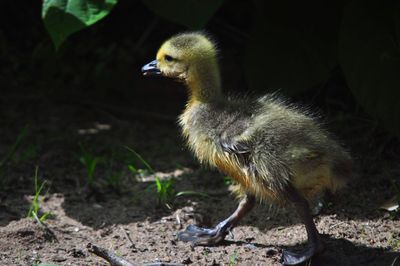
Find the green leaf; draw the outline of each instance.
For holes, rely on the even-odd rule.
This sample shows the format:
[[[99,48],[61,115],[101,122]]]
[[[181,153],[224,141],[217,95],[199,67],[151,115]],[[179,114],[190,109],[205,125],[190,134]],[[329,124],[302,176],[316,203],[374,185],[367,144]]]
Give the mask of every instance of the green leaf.
[[[380,119],[391,132],[400,135],[400,106],[399,102],[400,96],[400,5],[398,1],[352,1],[345,9],[343,15],[343,21],[341,29],[339,47],[339,59],[348,84],[352,92],[357,100],[365,109],[369,113]]]
[[[56,48],[60,46],[70,34],[71,34],[95,23],[106,16],[110,12],[117,2],[119,0],[44,0],[42,7],[42,18]]]
[[[280,90],[289,95],[296,95],[324,81],[330,76],[330,72],[337,63],[336,56],[336,32],[339,22],[334,16],[339,16],[331,9],[333,4],[317,3],[312,4],[304,1],[297,2],[281,0],[283,1],[256,1],[254,28],[251,34],[245,56],[246,75],[251,89],[262,90]],[[323,13],[325,17],[318,15]]]
[[[187,27],[190,29],[200,29],[204,27],[209,20],[222,4],[225,0],[167,0],[169,1],[161,0],[143,0],[142,2],[151,10],[155,13],[161,17],[176,23]]]

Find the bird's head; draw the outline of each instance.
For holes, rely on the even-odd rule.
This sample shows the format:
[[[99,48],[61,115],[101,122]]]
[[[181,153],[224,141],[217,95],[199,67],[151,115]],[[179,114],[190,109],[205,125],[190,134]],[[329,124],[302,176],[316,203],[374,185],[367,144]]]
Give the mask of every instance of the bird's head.
[[[142,67],[142,71],[143,75],[160,75],[177,79],[189,83],[193,79],[198,78],[199,75],[215,68],[218,73],[216,56],[217,54],[214,43],[203,33],[193,32],[176,35],[164,42],[157,53],[156,59]]]

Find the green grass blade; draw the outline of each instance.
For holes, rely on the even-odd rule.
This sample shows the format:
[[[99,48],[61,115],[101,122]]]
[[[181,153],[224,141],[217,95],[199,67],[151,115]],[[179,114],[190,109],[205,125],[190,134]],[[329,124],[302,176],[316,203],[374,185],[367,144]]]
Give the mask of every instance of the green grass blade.
[[[138,173],[138,169],[137,169],[132,165],[128,165],[128,169],[132,172],[130,173],[137,174]]]
[[[90,181],[91,183],[93,180],[93,178],[96,167],[98,162],[98,158],[96,157],[94,158],[88,162],[87,163],[87,174]]]
[[[163,187],[163,186],[160,180],[156,175],[155,178],[155,182],[157,190],[158,193],[162,193]]]
[[[41,216],[39,220],[42,222],[45,222],[51,213],[49,212],[44,213],[42,216]]]
[[[142,156],[132,149],[130,147],[126,146],[125,147],[125,148],[135,155],[146,167],[153,175],[155,173],[154,169],[148,164],[146,160],[144,160]]]
[[[46,180],[41,183],[39,187],[38,182],[38,170],[40,169],[36,165],[34,178],[35,188],[35,194],[33,199],[27,216],[30,217],[35,217],[35,214],[36,216],[38,212],[40,207],[39,201],[39,197],[43,189],[45,184],[46,184]]]

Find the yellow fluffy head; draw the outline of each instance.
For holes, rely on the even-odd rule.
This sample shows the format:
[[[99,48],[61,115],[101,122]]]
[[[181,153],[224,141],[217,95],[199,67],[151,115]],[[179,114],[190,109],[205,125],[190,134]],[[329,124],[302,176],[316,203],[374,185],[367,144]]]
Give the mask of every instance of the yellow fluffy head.
[[[189,89],[189,94],[192,102],[197,101],[209,101],[218,97],[221,93],[221,81],[217,58],[217,51],[215,46],[208,36],[203,33],[197,32],[190,32],[176,35],[164,42],[157,53],[156,59],[142,67],[142,71],[144,75],[161,75],[177,79],[185,83]]]
[[[214,63],[217,52],[214,43],[205,34],[197,32],[192,32],[190,33],[184,33],[176,35],[164,42],[158,51],[156,57],[157,63],[157,67],[160,71],[162,75],[180,79],[187,79],[188,77],[189,70],[203,66],[206,63]]]

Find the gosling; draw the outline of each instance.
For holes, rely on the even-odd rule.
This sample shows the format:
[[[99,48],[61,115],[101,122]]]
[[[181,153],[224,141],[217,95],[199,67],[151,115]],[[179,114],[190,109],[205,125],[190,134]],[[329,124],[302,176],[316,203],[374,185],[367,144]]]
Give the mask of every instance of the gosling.
[[[293,204],[307,229],[308,247],[299,252],[282,250],[283,265],[297,265],[309,260],[313,256],[322,252],[324,247],[310,213],[309,201],[326,189],[334,191],[345,184],[351,175],[351,159],[348,153],[306,112],[281,100],[272,93],[257,99],[230,99],[222,94],[221,80],[215,45],[206,34],[197,32],[177,34],[164,42],[157,53],[156,59],[143,67],[142,71],[144,75],[160,75],[180,80],[187,86],[189,97],[186,107],[180,117],[180,125],[189,147],[201,163],[215,167],[232,178],[237,184],[235,191],[241,200],[234,213],[214,228],[201,228],[190,224],[186,229],[178,234],[178,239],[197,245],[215,245],[222,241],[229,232],[253,207],[257,199],[276,203],[280,205]]]

